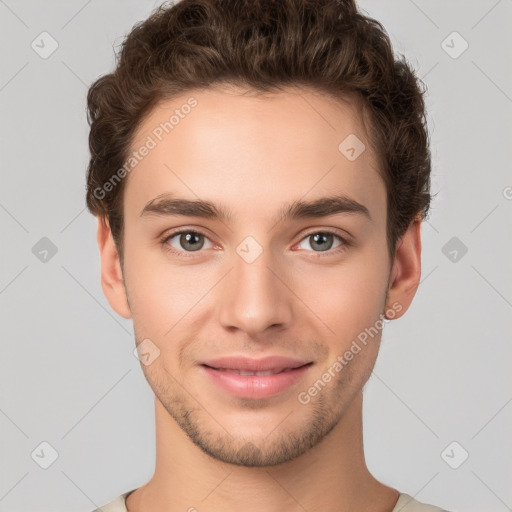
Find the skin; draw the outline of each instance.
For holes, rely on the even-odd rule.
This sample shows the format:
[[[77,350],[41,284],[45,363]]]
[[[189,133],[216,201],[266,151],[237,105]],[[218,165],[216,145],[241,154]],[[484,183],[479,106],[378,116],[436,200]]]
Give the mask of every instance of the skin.
[[[307,404],[299,403],[297,393],[309,389],[365,329],[375,324],[379,316],[399,304],[395,319],[406,313],[420,280],[420,221],[414,221],[398,243],[393,261],[388,254],[386,235],[386,190],[355,102],[341,102],[312,90],[289,88],[282,92],[257,96],[237,88],[199,89],[160,104],[141,123],[131,146],[135,148],[192,95],[199,104],[140,162],[127,178],[124,200],[125,229],[123,266],[106,221],[98,218],[98,243],[100,247],[103,290],[112,308],[123,317],[133,319],[137,344],[148,337],[160,350],[160,356],[142,369],[155,394],[156,436],[156,463],[154,477],[126,499],[129,512],[205,510],[216,511],[392,511],[399,493],[375,479],[365,464],[362,431],[362,390],[373,369],[379,348],[381,331]],[[302,358],[314,362],[301,383],[272,398],[262,400],[236,399],[211,383],[198,366],[200,360],[235,353],[255,357],[273,354]],[[146,204],[164,192],[181,198],[209,200],[234,212],[230,221],[178,216],[139,215]],[[276,221],[280,208],[296,199],[311,200],[335,194],[344,194],[367,207],[371,218],[355,213],[340,213],[326,217]],[[188,252],[178,236],[164,242],[160,239],[176,228],[192,228],[205,234],[203,249]],[[337,253],[340,242],[334,235],[331,248],[323,253],[310,236],[335,229],[352,241]],[[350,134],[356,134],[367,148],[355,161],[349,161],[337,147]],[[261,245],[262,254],[249,264],[235,250],[249,234]],[[170,246],[191,258],[165,251]]]

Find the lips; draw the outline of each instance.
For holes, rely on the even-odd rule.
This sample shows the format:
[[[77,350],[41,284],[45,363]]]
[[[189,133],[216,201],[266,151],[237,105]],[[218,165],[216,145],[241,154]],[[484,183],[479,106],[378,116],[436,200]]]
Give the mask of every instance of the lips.
[[[303,360],[280,356],[268,356],[258,359],[239,356],[227,356],[221,358],[206,360],[202,364],[218,370],[228,371],[234,373],[245,374],[239,372],[245,372],[249,375],[261,373],[263,375],[269,375],[295,369],[310,363],[312,361]]]
[[[220,368],[213,368],[219,371],[222,371],[243,376],[259,376],[272,375],[285,372],[295,368],[288,368],[280,370],[276,369],[272,369],[263,371],[246,371],[234,369]]]
[[[254,359],[243,357],[232,356],[206,361],[201,364],[205,374],[220,390],[238,398],[251,399],[257,399],[270,398],[298,385],[308,371],[309,367],[313,365],[312,361],[294,359],[278,356],[270,356],[260,359]]]

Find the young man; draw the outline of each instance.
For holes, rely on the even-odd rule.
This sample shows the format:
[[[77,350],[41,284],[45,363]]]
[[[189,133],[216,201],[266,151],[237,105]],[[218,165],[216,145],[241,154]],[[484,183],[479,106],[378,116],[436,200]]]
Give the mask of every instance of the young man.
[[[162,6],[145,22],[136,26],[125,40],[115,72],[99,79],[89,90],[90,150],[87,200],[90,211],[97,216],[103,290],[112,308],[125,318],[132,318],[141,365],[155,396],[157,446],[155,474],[150,481],[102,507],[104,512],[245,511],[427,512],[441,509],[423,504],[373,478],[365,464],[362,431],[362,391],[377,358],[383,325],[407,312],[419,284],[421,255],[420,226],[429,209],[430,159],[423,98],[415,75],[404,61],[395,60],[388,37],[379,23],[360,14],[352,0],[184,0],[172,6]]]

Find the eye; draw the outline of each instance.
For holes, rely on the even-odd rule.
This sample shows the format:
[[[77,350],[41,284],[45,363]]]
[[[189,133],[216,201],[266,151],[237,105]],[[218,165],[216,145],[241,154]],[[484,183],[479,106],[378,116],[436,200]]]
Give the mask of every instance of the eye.
[[[183,230],[172,234],[165,237],[162,242],[167,246],[167,248],[173,252],[197,252],[204,248],[211,248],[213,245],[211,241],[203,234],[192,230]],[[210,244],[205,247],[205,243]]]
[[[331,251],[328,253],[335,253],[339,250],[343,250],[348,243],[344,238],[334,232],[326,231],[316,231],[318,232],[313,232],[304,237],[299,245],[299,248],[305,248],[300,246],[305,242],[308,243],[314,252],[324,252]],[[338,245],[334,246],[334,250],[330,251],[335,243],[335,239],[338,239]]]
[[[207,236],[200,232],[190,229],[167,234],[160,240],[165,250],[176,255],[185,257],[190,256],[195,252],[199,252],[203,249],[209,249],[215,246]],[[327,256],[339,253],[347,249],[350,244],[348,240],[336,233],[331,231],[314,231],[305,236],[298,245],[299,249],[311,250],[319,256]],[[304,243],[310,244],[310,248],[303,247]],[[335,244],[337,239],[337,246]]]

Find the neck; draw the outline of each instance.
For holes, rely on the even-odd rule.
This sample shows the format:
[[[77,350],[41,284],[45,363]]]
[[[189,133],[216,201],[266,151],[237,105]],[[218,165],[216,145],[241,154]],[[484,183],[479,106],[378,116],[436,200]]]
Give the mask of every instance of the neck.
[[[149,482],[132,493],[126,501],[129,512],[169,512],[189,510],[206,510],[229,512],[235,511],[254,512],[264,510],[269,512],[288,511],[329,511],[346,512],[356,510],[376,512],[392,512],[400,493],[376,480],[367,469],[364,457],[362,429],[362,393],[359,393],[335,428],[320,442],[300,457],[278,466],[256,467],[237,466],[218,461],[206,454],[189,439],[156,398],[155,403],[157,456],[154,476]]]

